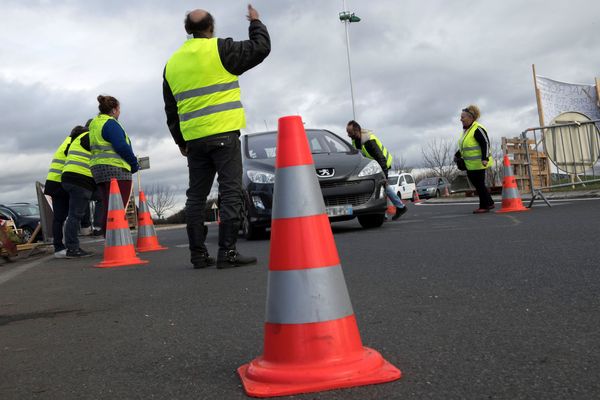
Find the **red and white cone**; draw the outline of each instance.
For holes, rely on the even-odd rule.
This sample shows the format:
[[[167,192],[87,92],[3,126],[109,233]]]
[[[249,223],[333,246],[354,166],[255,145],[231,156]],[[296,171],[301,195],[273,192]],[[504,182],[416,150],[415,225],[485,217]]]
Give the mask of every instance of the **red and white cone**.
[[[320,188],[315,173],[315,168],[302,122],[298,115],[280,118],[277,142],[276,171],[272,220],[267,302],[263,355],[238,369],[246,394],[256,397],[271,397],[313,392],[393,381],[401,377],[401,372],[374,350],[363,347]]]

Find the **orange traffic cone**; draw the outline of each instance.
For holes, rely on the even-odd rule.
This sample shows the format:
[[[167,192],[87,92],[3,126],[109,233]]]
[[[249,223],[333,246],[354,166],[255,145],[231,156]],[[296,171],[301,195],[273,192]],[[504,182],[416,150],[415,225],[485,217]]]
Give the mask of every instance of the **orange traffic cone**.
[[[414,191],[414,198],[413,203],[420,203],[421,201],[420,199],[417,191]]]
[[[263,355],[237,369],[247,395],[257,397],[273,397],[394,381],[401,377],[401,372],[385,360],[377,351],[363,347],[322,196],[302,121],[299,116],[280,117],[277,142],[276,171],[272,220],[267,302]]]
[[[139,252],[145,252],[161,250],[166,250],[167,248],[160,245],[157,237],[144,192],[140,190],[139,196],[138,219],[138,233],[136,247]]]
[[[504,173],[502,195],[502,205],[500,210],[496,211],[498,213],[524,211],[529,211],[529,208],[524,207],[517,186],[516,182],[508,156],[505,154],[503,165],[504,169]]]
[[[388,197],[387,202],[386,215],[392,216],[395,215],[396,211],[396,207],[393,204],[389,198]]]
[[[106,230],[106,236],[104,252],[104,260],[95,266],[101,268],[108,268],[113,267],[148,263],[148,261],[140,259],[136,256],[132,238],[129,227],[117,181],[115,178],[111,179]]]

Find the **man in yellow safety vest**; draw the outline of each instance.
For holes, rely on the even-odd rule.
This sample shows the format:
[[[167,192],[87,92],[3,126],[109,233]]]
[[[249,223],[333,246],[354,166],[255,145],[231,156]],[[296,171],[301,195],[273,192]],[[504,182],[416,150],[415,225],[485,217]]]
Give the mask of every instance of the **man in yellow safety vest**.
[[[163,93],[168,127],[183,156],[187,157],[189,173],[189,187],[187,191],[186,212],[187,230],[193,268],[204,268],[215,264],[215,260],[209,256],[205,243],[207,230],[204,225],[206,200],[217,172],[218,174],[220,205],[219,248],[216,264],[218,269],[243,266],[256,263],[256,258],[241,255],[236,249],[242,202],[242,167],[239,135],[240,129],[245,127],[245,117],[238,80],[238,76],[262,62],[270,52],[270,38],[266,28],[259,19],[258,12],[249,4],[247,18],[250,22],[248,40],[236,42],[230,38],[222,39],[214,37],[214,20],[211,14],[204,10],[195,10],[188,13],[185,19],[185,31],[193,37],[186,41],[169,59],[164,70]]]

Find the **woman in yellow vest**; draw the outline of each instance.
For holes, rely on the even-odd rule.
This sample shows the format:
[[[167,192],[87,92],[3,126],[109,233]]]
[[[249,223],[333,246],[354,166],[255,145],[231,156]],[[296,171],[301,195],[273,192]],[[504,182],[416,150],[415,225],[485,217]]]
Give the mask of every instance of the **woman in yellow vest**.
[[[460,118],[463,127],[463,131],[458,142],[458,150],[455,155],[455,160],[462,158],[465,164],[468,179],[475,188],[479,197],[479,208],[472,212],[476,214],[486,213],[495,207],[494,202],[485,184],[486,169],[493,166],[493,162],[488,135],[484,127],[476,121],[480,116],[480,111],[478,107],[474,105],[470,105],[462,110]]]
[[[66,249],[63,240],[63,226],[68,215],[69,201],[69,196],[62,187],[61,182],[61,177],[66,157],[66,150],[73,138],[77,136],[80,132],[76,132],[77,126],[66,139],[61,144],[54,154],[44,186],[44,194],[50,196],[52,200],[53,219],[52,224],[52,230],[54,253],[55,258],[66,258]]]
[[[93,254],[80,248],[78,236],[81,221],[86,211],[89,207],[91,197],[96,187],[90,168],[90,161],[91,155],[89,139],[88,128],[78,126],[73,130],[79,132],[79,135],[74,138],[66,150],[66,158],[61,179],[63,188],[69,195],[69,208],[68,217],[65,226],[65,234],[66,258],[79,258],[91,256]]]
[[[117,180],[122,198],[124,207],[128,204],[132,186],[132,174],[138,171],[139,167],[137,158],[133,152],[130,140],[125,131],[118,121],[120,114],[120,102],[112,96],[99,95],[97,99],[99,103],[99,115],[92,120],[89,126],[89,137],[92,157],[90,161],[91,171],[100,193],[101,200],[104,205],[104,212],[102,218],[102,232],[106,232],[106,219],[108,211],[110,188],[110,182],[113,177]]]

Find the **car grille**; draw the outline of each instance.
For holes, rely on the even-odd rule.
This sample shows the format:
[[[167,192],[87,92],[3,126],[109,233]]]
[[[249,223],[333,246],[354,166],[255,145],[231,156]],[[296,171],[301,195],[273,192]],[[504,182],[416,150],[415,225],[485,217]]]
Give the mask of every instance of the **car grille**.
[[[320,181],[319,183],[321,188],[330,188],[349,187],[354,186],[359,184],[363,182],[361,181],[344,181],[332,182]]]
[[[353,206],[358,206],[363,204],[367,202],[371,197],[373,193],[361,193],[361,194],[329,196],[324,198],[325,204],[326,206],[330,206],[347,205],[349,204]]]

